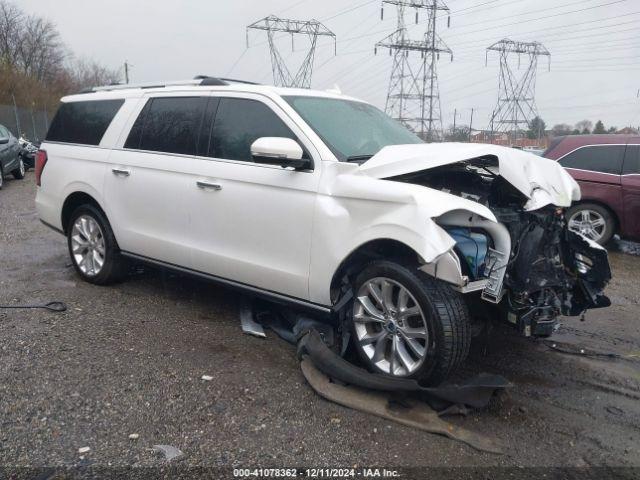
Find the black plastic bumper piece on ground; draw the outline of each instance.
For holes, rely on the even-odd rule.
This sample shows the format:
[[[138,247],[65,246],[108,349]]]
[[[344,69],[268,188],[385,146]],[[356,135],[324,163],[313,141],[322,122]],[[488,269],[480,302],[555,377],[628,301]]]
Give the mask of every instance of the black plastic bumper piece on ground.
[[[459,385],[446,385],[430,388],[421,386],[416,380],[396,378],[384,375],[370,373],[350,363],[338,355],[327,346],[318,332],[312,328],[298,341],[298,356],[307,355],[317,368],[333,380],[367,389],[390,392],[419,392],[431,406],[439,410],[451,405],[464,405],[475,408],[482,408],[486,406],[496,391],[511,387],[510,383],[503,377],[495,375],[481,374]]]

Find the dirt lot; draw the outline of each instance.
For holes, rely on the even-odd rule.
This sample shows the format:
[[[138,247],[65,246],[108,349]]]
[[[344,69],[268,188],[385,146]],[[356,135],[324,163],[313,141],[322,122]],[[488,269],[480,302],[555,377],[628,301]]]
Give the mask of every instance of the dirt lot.
[[[619,241],[610,255],[615,277],[609,289],[614,306],[587,314],[586,322],[568,318],[553,339],[602,352],[618,354],[622,359],[582,357],[553,352],[543,342],[513,337],[498,330],[486,351],[476,346],[460,378],[482,371],[505,375],[515,386],[489,408],[451,421],[468,429],[489,434],[506,446],[504,455],[480,453],[460,443],[401,426],[329,403],[315,395],[302,378],[293,348],[271,333],[266,340],[241,334],[237,310],[239,295],[222,287],[146,268],[116,287],[97,287],[81,282],[70,267],[64,238],[40,224],[35,213],[33,173],[23,181],[7,181],[0,195],[0,304],[35,303],[62,300],[70,306],[64,314],[22,310],[0,310],[0,464],[4,466],[121,465],[157,466],[162,462],[149,448],[155,444],[173,445],[184,452],[179,464],[229,467],[340,466],[635,466],[640,466],[640,247]],[[202,381],[202,374],[213,376],[213,381]],[[90,447],[89,453],[79,454],[80,447]]]

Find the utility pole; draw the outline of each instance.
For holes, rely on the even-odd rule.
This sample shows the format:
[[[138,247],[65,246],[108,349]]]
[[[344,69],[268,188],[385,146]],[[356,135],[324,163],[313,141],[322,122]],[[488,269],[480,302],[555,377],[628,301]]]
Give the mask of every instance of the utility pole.
[[[474,112],[474,108],[472,108],[471,111],[470,121],[469,128],[469,142],[471,142],[472,138],[472,129]]]
[[[16,122],[17,136],[20,137],[22,133],[21,130],[20,122],[17,104],[14,93],[12,91],[12,95],[11,93],[14,109],[14,113]]]
[[[127,84],[131,83],[130,82],[129,75],[129,71],[130,65],[127,63],[129,62],[125,60],[124,64],[125,82]]]
[[[491,134],[491,144],[495,143],[494,142],[494,127],[495,111],[493,111],[492,114],[490,122]]]
[[[455,138],[456,132],[456,125],[457,113],[457,109],[454,109],[453,129],[453,134]]]
[[[382,18],[384,18],[384,4],[394,5],[397,10],[397,27],[395,31],[375,45],[375,53],[379,47],[388,49],[393,59],[393,63],[386,104],[386,112],[404,124],[408,128],[427,141],[438,141],[442,139],[442,119],[437,74],[437,63],[440,53],[448,53],[453,58],[452,52],[436,33],[437,15],[439,11],[449,12],[448,8],[442,0],[382,0]],[[405,13],[408,8],[415,9],[417,24],[420,10],[426,10],[428,17],[427,30],[421,40],[410,40],[405,21]],[[420,65],[411,61],[410,52],[419,52],[421,57]]]
[[[248,30],[266,30],[271,56],[274,84],[278,86],[305,88],[310,88],[315,54],[318,37],[325,35],[334,39],[334,54],[337,48],[336,35],[321,23],[315,20],[304,21],[300,20],[283,19],[272,15],[247,26],[247,48],[249,45]],[[307,35],[309,42],[307,54],[297,72],[292,73],[275,43],[275,36],[276,32],[290,33],[293,47],[294,34]]]
[[[521,42],[504,39],[487,48],[485,62],[487,61],[489,51],[497,51],[500,55],[499,90],[497,103],[492,117],[497,119],[496,131],[510,134],[512,142],[516,141],[522,126],[528,127],[532,119],[538,115],[535,103],[535,89],[538,57],[545,55],[548,59],[548,65],[550,70],[550,53],[540,42]],[[509,61],[513,54],[518,54],[518,65],[520,65],[521,56],[525,54],[528,58],[528,65],[524,74],[517,76],[514,72]]]

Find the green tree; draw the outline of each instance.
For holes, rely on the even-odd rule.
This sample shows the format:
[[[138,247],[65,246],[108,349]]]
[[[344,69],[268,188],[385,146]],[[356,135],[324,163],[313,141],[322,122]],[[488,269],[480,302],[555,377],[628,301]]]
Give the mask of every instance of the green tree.
[[[537,116],[530,121],[529,126],[529,130],[525,133],[527,133],[527,138],[532,139],[536,139],[545,136],[546,124],[543,119]]]
[[[599,119],[596,123],[594,128],[593,131],[594,134],[604,134],[607,132],[602,121],[600,120]]]

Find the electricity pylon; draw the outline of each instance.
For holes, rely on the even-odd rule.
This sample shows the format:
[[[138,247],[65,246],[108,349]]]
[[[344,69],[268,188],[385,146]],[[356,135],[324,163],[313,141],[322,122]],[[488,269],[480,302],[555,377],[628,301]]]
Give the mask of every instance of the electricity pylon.
[[[247,47],[249,43],[248,34],[249,29],[263,30],[267,32],[268,42],[270,49],[274,83],[276,86],[310,88],[318,36],[328,36],[334,38],[334,50],[336,43],[336,35],[321,23],[315,20],[305,21],[285,19],[271,15],[248,26],[247,31]],[[309,42],[308,52],[297,72],[292,73],[286,63],[275,42],[275,32],[282,32],[291,34],[293,51],[294,35],[298,34],[307,35]]]
[[[532,119],[538,115],[535,99],[535,92],[538,57],[547,55],[550,69],[550,53],[540,42],[520,42],[507,39],[503,39],[487,48],[485,61],[487,61],[489,51],[499,52],[500,56],[499,90],[497,104],[490,118],[491,130],[497,132],[508,133],[513,141],[517,140],[522,125],[527,130]],[[526,55],[528,66],[522,75],[516,75],[509,60],[513,57],[513,54],[518,54],[518,68],[520,68],[522,55]]]
[[[440,0],[383,0],[383,9],[385,4],[395,5],[397,9],[397,30],[376,44],[376,54],[378,48],[387,48],[393,57],[393,63],[386,104],[386,112],[427,141],[438,141],[442,139],[442,123],[437,71],[437,61],[441,53],[448,53],[453,61],[453,53],[436,33],[436,20],[438,11],[449,11],[448,7]],[[428,28],[421,40],[411,40],[405,23],[405,12],[407,8],[415,8],[416,23],[418,23],[419,10],[426,10],[428,15]],[[413,62],[410,56],[410,52],[418,52],[421,57],[420,63]]]

